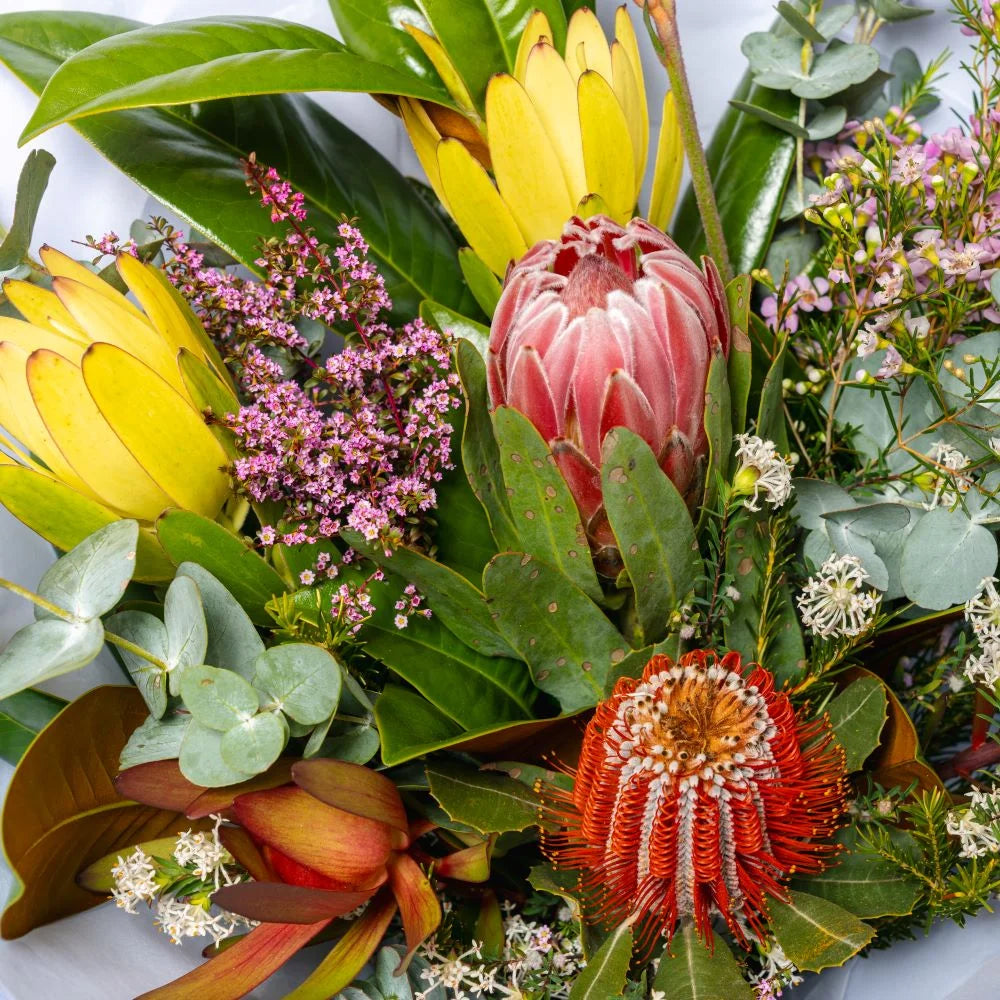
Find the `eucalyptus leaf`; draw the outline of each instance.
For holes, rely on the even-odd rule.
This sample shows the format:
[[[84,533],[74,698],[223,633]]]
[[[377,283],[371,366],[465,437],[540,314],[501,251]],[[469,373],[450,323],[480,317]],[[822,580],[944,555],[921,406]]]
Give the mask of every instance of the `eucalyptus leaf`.
[[[14,206],[14,217],[9,229],[0,243],[0,271],[8,271],[21,264],[29,250],[36,217],[52,170],[56,162],[52,154],[43,149],[35,149],[28,154],[19,176]]]
[[[816,25],[819,31],[828,39],[833,37],[849,23],[857,13],[853,4],[846,3],[835,6],[829,6],[825,4],[817,16]]]
[[[187,667],[181,679],[180,692],[185,706],[199,725],[220,732],[225,732],[256,714],[260,706],[258,694],[246,680],[233,672],[205,665]]]
[[[847,119],[847,110],[842,105],[832,105],[822,109],[807,125],[807,137],[812,141],[817,141],[837,135],[843,128]]]
[[[134,572],[138,537],[138,524],[133,520],[121,520],[110,523],[85,539],[63,556],[46,571],[38,585],[38,594],[82,621],[103,615],[118,603]],[[51,617],[50,613],[36,606],[36,619]]]
[[[793,37],[778,36],[770,32],[755,32],[747,36],[742,43],[742,50],[749,62],[757,85],[782,90],[789,90],[798,98],[825,99],[869,78],[878,70],[879,57],[875,49],[868,45],[854,43],[831,47],[819,54],[808,71],[804,70],[801,59],[801,44]]]
[[[287,728],[282,723],[280,715],[273,712],[262,712],[235,725],[223,734],[219,746],[222,760],[235,770],[242,770],[257,774],[265,770],[278,759],[287,741]]]
[[[173,712],[158,720],[150,716],[131,734],[121,754],[119,766],[120,770],[155,761],[179,758],[183,739],[192,718],[188,713]]]
[[[151,654],[164,663],[168,662],[168,636],[164,623],[153,615],[143,611],[127,610],[114,615],[106,621],[107,630],[125,639]],[[168,700],[168,679],[166,671],[128,649],[115,646],[116,653],[121,659],[141,694],[154,719],[161,719],[166,711]]]
[[[233,769],[223,760],[221,752],[222,732],[202,725],[196,719],[192,719],[185,732],[181,744],[179,759],[179,767],[184,777],[195,784],[205,787],[223,787],[240,783],[254,776],[249,771]]]
[[[204,663],[208,640],[208,632],[199,589],[193,579],[178,576],[174,579],[167,591],[164,603],[164,620],[167,644],[166,662],[168,667],[171,693],[178,694],[186,669]]]
[[[335,735],[326,737],[320,749],[321,755],[357,764],[367,764],[379,750],[380,743],[379,732],[374,726],[359,726],[351,727]]]
[[[845,511],[855,505],[849,493],[837,484],[822,480],[802,478],[792,479],[794,505],[792,512],[799,525],[808,530],[825,529],[826,523],[822,516],[831,511]]]
[[[104,645],[104,629],[99,618],[73,623],[53,618],[32,623],[16,632],[0,656],[0,699],[5,699],[39,683],[81,668],[97,657]]]
[[[928,15],[934,13],[933,9],[919,8],[904,4],[897,0],[871,0],[872,6],[879,18],[889,22],[894,22],[908,20]]]
[[[804,40],[818,44],[823,44],[828,40],[807,17],[797,8],[785,0],[779,0],[776,9],[781,16],[796,33]]]
[[[279,709],[297,722],[306,725],[317,725],[330,717],[336,710],[339,700],[342,682],[342,668],[336,659],[326,650],[318,646],[299,643],[289,643],[275,646],[260,654],[255,663],[254,686],[268,695]]]

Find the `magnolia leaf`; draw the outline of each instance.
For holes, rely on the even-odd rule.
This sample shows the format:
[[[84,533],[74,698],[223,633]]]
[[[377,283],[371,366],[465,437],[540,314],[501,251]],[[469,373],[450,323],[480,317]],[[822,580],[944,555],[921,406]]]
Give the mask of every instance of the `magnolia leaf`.
[[[117,614],[106,621],[108,631],[125,639],[149,653],[164,663],[169,663],[168,637],[167,630],[162,621],[146,611],[127,610]],[[154,719],[161,719],[166,712],[168,701],[168,679],[166,671],[128,649],[115,646],[114,650],[125,666],[144,699]]]
[[[427,766],[427,775],[431,793],[452,820],[471,827],[484,835],[512,831],[518,831],[539,825],[541,800],[534,790],[514,778],[494,772],[485,772],[440,760]]]
[[[724,941],[714,937],[711,948],[699,938],[691,920],[684,919],[663,955],[653,985],[654,990],[661,991],[665,1000],[753,1000],[756,995],[752,986],[744,979],[739,965]]]
[[[113,851],[123,852],[137,843],[192,829],[191,821],[174,811],[148,807],[120,797],[113,783],[120,753],[130,732],[146,714],[144,701],[132,687],[99,687],[88,692],[61,711],[32,743],[12,777],[0,822],[5,853],[20,884],[0,921],[3,938],[19,937],[35,927],[103,903],[106,897],[80,889],[75,880],[77,872]]]
[[[38,585],[39,595],[82,621],[98,617],[111,609],[120,599],[132,577],[135,565],[138,536],[138,523],[132,520],[122,520],[111,523],[83,540],[47,570]],[[52,617],[50,613],[36,606],[36,618]]]
[[[35,149],[28,154],[19,176],[12,224],[0,244],[0,271],[9,271],[21,264],[29,251],[36,218],[52,170],[56,162],[55,157],[44,149]]]
[[[900,574],[905,596],[919,606],[932,610],[941,610],[966,601],[975,594],[984,578],[994,575],[997,567],[997,542],[988,529],[973,522],[960,508],[953,511],[939,507],[924,514],[909,534],[903,548]]]
[[[887,717],[887,699],[884,682],[873,676],[858,678],[842,691],[829,703],[827,711],[834,734],[845,753],[845,766],[848,773],[859,770],[864,762],[879,744],[879,737]]]
[[[0,759],[11,765],[16,765],[37,735],[67,705],[64,700],[39,691],[28,689],[0,701]]]
[[[260,654],[254,665],[254,686],[268,695],[280,710],[299,723],[306,725],[317,725],[333,715],[339,702],[342,680],[342,668],[336,659],[322,647],[298,643],[289,643],[276,646]]]
[[[186,669],[205,663],[208,638],[207,628],[199,590],[194,581],[187,577],[176,577],[168,589],[164,603],[164,617],[167,651],[166,661],[168,668],[171,694],[179,694]]]
[[[250,618],[239,603],[213,575],[197,563],[185,562],[178,567],[177,575],[190,578],[197,584],[208,633],[205,661],[215,666],[234,671],[249,680],[253,678],[253,664],[265,647]]]
[[[235,770],[257,774],[268,769],[280,756],[288,739],[288,730],[280,715],[272,712],[262,712],[235,725],[223,734],[219,746],[220,754],[224,763]]]
[[[71,672],[85,666],[98,656],[104,644],[104,629],[99,618],[74,623],[51,618],[32,623],[16,632],[0,656],[0,699],[5,699],[43,681]]]
[[[181,678],[180,690],[185,706],[197,722],[210,729],[225,732],[256,714],[260,706],[258,692],[243,678],[234,672],[202,664],[187,668]]]
[[[160,719],[149,717],[132,733],[121,754],[119,766],[122,771],[147,762],[175,759],[179,757],[184,736],[192,717],[187,713],[173,712]]]
[[[632,955],[633,935],[631,922],[624,922],[614,929],[577,977],[569,994],[569,1000],[606,1000],[610,997],[621,997],[627,978],[628,970]]]
[[[872,941],[875,935],[874,929],[864,923],[853,914],[828,900],[804,892],[791,890],[787,902],[773,898],[769,902],[771,920],[770,929],[790,961],[801,970],[819,972],[824,968],[840,966]]]

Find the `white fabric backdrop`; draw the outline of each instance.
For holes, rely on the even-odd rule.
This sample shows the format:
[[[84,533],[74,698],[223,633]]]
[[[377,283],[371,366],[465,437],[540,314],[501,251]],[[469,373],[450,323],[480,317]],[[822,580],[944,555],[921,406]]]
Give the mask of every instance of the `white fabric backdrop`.
[[[199,947],[173,948],[144,915],[128,918],[109,905],[38,930],[15,942],[0,942],[0,1000],[125,1000],[182,974],[198,962]],[[1000,922],[986,915],[962,932],[952,925],[935,928],[929,941],[908,942],[810,982],[794,993],[797,1000],[855,1000],[906,997],[910,1000],[993,1000],[1000,995]],[[72,252],[72,240],[113,229],[126,234],[133,219],[147,216],[155,207],[146,194],[112,168],[66,125],[36,141],[58,158],[36,229],[36,246],[43,241]],[[773,16],[772,0],[680,0],[683,40],[703,134],[709,136],[745,66],[738,44],[747,32],[766,28]],[[255,0],[134,0],[127,7],[115,0],[0,0],[0,12],[37,8],[93,10],[153,22],[217,14],[254,14],[305,22],[332,32],[333,22],[323,0],[295,0],[273,3]],[[16,138],[34,106],[34,98],[6,71],[0,73],[0,220],[10,221],[18,172],[27,150],[16,150]],[[320,95],[319,99],[406,171],[420,173],[398,122],[363,95]],[[33,587],[52,557],[50,548],[0,508],[0,576]],[[963,40],[946,15],[947,0],[915,0],[939,13],[884,33],[883,43],[913,45],[925,60],[947,46],[961,53]],[[53,692],[70,698],[98,683],[118,683],[122,677],[109,657],[79,673],[47,685]],[[0,646],[31,617],[29,607],[0,590]],[[962,77],[953,62],[953,74],[945,81],[945,108],[964,109],[966,101]],[[648,89],[662,94],[663,75],[648,44],[644,49]],[[252,995],[262,998],[282,997],[295,978],[281,974]],[[11,877],[0,863],[0,900],[7,894]],[[0,761],[0,798],[12,771]],[[612,0],[600,0],[605,23],[613,17]]]

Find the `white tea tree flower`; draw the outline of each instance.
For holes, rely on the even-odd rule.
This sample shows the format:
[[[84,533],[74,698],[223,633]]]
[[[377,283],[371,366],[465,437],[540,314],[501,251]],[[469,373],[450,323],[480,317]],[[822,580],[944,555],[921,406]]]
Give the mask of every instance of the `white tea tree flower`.
[[[970,802],[969,807],[964,810],[949,812],[946,825],[949,833],[961,839],[961,855],[966,858],[975,858],[1000,852],[1000,786],[995,786],[990,790],[973,789],[968,795]]]
[[[736,457],[741,462],[733,481],[734,495],[748,497],[743,504],[751,511],[759,511],[761,497],[774,508],[780,507],[792,496],[791,469],[789,462],[777,452],[775,444],[756,435],[740,434],[735,437],[738,445]]]
[[[855,637],[867,631],[874,622],[882,596],[868,586],[869,576],[857,557],[848,555],[840,556],[834,555],[826,560],[816,575],[808,580],[797,600],[803,625],[811,629],[814,634],[824,637]]]
[[[938,466],[938,471],[933,477],[931,487],[933,491],[931,499],[924,504],[925,509],[932,510],[939,506],[950,508],[956,504],[961,496],[968,492],[972,482],[968,477],[961,474],[970,464],[970,459],[957,449],[942,441],[937,441],[932,444],[927,457]]]

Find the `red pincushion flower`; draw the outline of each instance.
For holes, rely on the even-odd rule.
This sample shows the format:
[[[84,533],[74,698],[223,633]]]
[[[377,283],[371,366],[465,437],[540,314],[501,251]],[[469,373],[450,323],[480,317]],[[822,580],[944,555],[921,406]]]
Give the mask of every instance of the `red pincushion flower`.
[[[710,937],[710,916],[719,912],[738,939],[745,940],[741,922],[760,932],[768,894],[784,899],[783,882],[794,873],[818,872],[836,848],[827,842],[845,809],[843,751],[833,738],[827,721],[798,719],[786,694],[775,692],[773,675],[755,663],[744,668],[739,654],[694,651],[674,662],[664,655],[653,656],[640,679],[622,678],[609,699],[599,705],[586,730],[573,791],[548,790],[563,832],[546,837],[546,851],[559,867],[580,869],[584,889],[596,901],[595,917],[616,920],[635,919],[648,946],[660,931],[670,934],[678,917],[693,916],[700,935]]]

